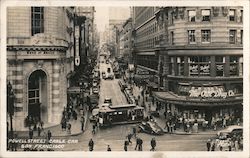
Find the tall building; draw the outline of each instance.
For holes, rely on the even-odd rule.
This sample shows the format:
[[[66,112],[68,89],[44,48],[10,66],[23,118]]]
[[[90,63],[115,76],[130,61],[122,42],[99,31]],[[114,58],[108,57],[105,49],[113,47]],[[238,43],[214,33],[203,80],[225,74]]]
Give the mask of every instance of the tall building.
[[[86,21],[85,21],[83,30],[82,30],[84,33],[83,32],[85,44],[84,48],[87,56],[91,56],[92,52],[93,54],[94,44],[94,38],[95,38],[93,34],[94,34],[94,18],[95,8],[93,7],[76,7],[76,15],[81,16],[82,16],[86,17]]]
[[[7,82],[10,82],[13,88],[15,96],[15,112],[13,122],[14,129],[25,130],[25,121],[28,116],[32,117],[34,119],[41,119],[46,126],[52,125],[60,123],[63,109],[67,103],[67,89],[71,72],[74,71],[75,46],[74,39],[74,16],[75,14],[74,7],[7,7]]]
[[[142,7],[134,8],[134,13],[135,37],[136,43],[134,51],[136,58],[137,67],[152,70],[157,74],[158,80],[157,88],[153,90],[152,94],[155,99],[158,106],[163,106],[168,111],[185,119],[202,121],[207,120],[209,124],[213,121],[232,120],[242,119],[243,101],[243,26],[243,7],[229,7],[163,7],[159,8],[151,7]]]
[[[158,51],[156,50],[160,49],[156,47],[156,43],[160,38],[161,35],[162,37],[161,30],[163,28],[159,28],[157,24],[157,20],[155,15],[156,13],[159,9],[156,7],[133,7],[132,10],[133,14],[132,18],[133,26],[134,45],[133,50],[133,56],[136,67],[136,71],[135,80],[146,81],[152,88],[156,88],[159,86],[157,86],[159,78],[158,73]]]

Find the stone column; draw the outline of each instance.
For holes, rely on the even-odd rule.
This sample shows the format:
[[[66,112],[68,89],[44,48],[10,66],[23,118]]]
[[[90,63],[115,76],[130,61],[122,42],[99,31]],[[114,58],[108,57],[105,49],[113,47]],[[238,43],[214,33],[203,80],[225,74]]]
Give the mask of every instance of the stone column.
[[[52,116],[50,117],[51,119],[51,123],[56,123],[56,124],[60,123],[62,112],[62,108],[60,108],[60,65],[59,60],[54,60],[52,66],[52,73],[53,71],[52,78],[52,110]]]

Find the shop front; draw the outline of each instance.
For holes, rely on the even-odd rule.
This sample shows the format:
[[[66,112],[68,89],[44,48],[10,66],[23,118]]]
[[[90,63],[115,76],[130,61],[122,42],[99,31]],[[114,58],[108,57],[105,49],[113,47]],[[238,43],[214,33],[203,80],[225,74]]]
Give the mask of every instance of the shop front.
[[[168,92],[153,92],[153,96],[158,104],[160,104],[165,110],[167,112],[177,116],[183,120],[187,119],[191,122],[197,122],[200,124],[205,121],[207,121],[209,125],[214,122],[221,124],[223,119],[226,119],[229,124],[233,124],[240,120],[242,122],[243,107],[242,103],[243,101],[242,94],[238,94],[238,93],[232,90],[227,90],[227,91],[220,86],[213,86],[211,87],[207,86],[203,87],[185,86],[181,92],[180,87],[176,89],[180,92],[176,93],[170,91]]]

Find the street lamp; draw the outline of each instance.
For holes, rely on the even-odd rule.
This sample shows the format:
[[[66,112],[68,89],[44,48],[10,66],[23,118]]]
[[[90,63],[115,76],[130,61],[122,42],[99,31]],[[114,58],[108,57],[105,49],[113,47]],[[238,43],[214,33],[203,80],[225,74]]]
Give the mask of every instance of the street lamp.
[[[10,134],[8,130],[7,133],[8,131],[7,135],[8,139],[13,139],[13,125],[12,120],[14,113],[14,102],[15,96],[13,91],[12,86],[10,82],[8,82],[7,87],[7,111],[9,115],[10,119]],[[13,150],[13,147],[10,148]],[[8,144],[8,141],[7,142]]]

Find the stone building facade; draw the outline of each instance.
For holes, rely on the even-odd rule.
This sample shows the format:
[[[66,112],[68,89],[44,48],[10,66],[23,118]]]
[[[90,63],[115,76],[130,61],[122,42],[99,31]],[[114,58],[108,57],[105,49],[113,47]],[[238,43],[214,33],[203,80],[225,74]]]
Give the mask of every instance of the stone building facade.
[[[7,7],[7,81],[11,83],[15,94],[15,110],[13,123],[14,130],[25,130],[24,121],[28,115],[34,118],[40,118],[46,126],[52,125],[60,123],[63,108],[67,103],[67,75],[74,70],[74,43],[73,30],[74,24],[73,20],[74,8],[66,7]]]
[[[144,49],[152,47],[155,53],[150,53],[155,56],[155,64],[152,68],[158,73],[158,89],[155,89],[152,95],[156,99],[156,103],[165,107],[165,110],[188,119],[193,120],[197,119],[201,121],[206,119],[210,124],[212,120],[222,120],[222,118],[231,119],[242,119],[243,101],[243,7],[235,6],[223,7],[162,7],[158,8],[150,7],[138,8],[138,14],[135,14],[135,27],[137,44],[134,50],[137,58],[137,64],[146,67],[150,67],[149,62],[145,59],[141,61],[138,57]],[[146,35],[140,38],[140,33],[139,28],[144,26],[141,21],[149,25],[152,19],[155,19],[156,27],[156,31],[154,31],[154,27],[150,28]],[[154,35],[159,34],[158,38],[152,42],[149,38],[151,34]],[[145,14],[145,19],[137,22],[136,19],[144,16],[139,14]],[[149,48],[146,52],[149,54]],[[149,42],[141,40],[144,39]]]

